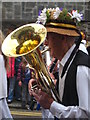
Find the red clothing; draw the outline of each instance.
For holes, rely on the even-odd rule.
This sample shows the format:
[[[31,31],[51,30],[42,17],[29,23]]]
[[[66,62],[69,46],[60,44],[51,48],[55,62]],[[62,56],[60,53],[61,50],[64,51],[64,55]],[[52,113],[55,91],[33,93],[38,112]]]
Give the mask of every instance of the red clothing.
[[[15,66],[15,58],[11,57],[10,56],[9,61],[10,70],[7,70],[7,74],[8,78],[10,77],[14,77],[15,71],[14,64]]]

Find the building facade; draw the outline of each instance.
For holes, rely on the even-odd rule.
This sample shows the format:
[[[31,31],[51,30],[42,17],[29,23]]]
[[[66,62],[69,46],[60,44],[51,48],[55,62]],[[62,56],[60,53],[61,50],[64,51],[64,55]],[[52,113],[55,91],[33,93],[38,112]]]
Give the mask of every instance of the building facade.
[[[39,10],[41,10],[46,7],[46,8],[50,7],[48,8],[58,7],[62,8],[65,7],[69,10],[77,9],[84,14],[84,22],[82,22],[82,30],[84,30],[87,35],[87,39],[90,40],[90,16],[89,18],[90,10],[90,2],[71,2],[73,3],[67,2],[1,2],[0,8],[2,11],[1,15],[0,13],[2,20],[2,28],[6,36],[10,31],[11,31],[16,28],[24,24],[31,23],[31,22],[35,22],[38,16]],[[7,31],[10,30],[9,32]]]

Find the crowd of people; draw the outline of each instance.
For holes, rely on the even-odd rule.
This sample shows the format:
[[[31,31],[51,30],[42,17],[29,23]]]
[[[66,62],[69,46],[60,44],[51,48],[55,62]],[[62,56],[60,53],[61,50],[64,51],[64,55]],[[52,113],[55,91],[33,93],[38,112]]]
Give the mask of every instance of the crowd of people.
[[[15,58],[13,57],[9,57],[9,69],[7,69],[7,73],[8,85],[8,95],[7,100],[8,104],[12,103],[14,100],[21,101],[21,106],[23,109],[27,109],[32,110],[34,109],[34,104],[36,104],[36,102],[34,98],[33,97],[32,95],[31,97],[28,91],[28,86],[29,80],[36,77],[36,74],[34,69],[29,67],[29,65],[27,61],[26,61],[24,57],[19,57]],[[25,107],[28,105],[30,107]]]
[[[79,24],[82,19],[82,14],[77,11],[74,10],[70,12],[67,11],[67,9],[61,9],[57,7],[58,8],[50,9],[46,9],[46,8],[41,11],[41,13],[37,19],[36,25],[37,23],[39,28],[39,24],[43,24],[46,27],[47,31],[47,41],[45,41],[49,47],[50,53],[51,58],[53,58],[51,63],[48,69],[49,73],[56,88],[57,92],[59,96],[59,101],[55,99],[54,99],[53,95],[49,95],[46,91],[43,91],[42,87],[36,89],[32,89],[33,83],[35,80],[38,84],[37,80],[36,71],[30,68],[28,62],[23,57],[17,58],[9,58],[9,67],[7,71],[7,75],[9,83],[8,96],[8,100],[7,98],[8,103],[12,102],[15,96],[15,99],[20,100],[21,98],[22,104],[22,108],[26,108],[26,104],[28,104],[31,110],[31,101],[33,100],[37,101],[37,104],[41,106],[42,110],[42,118],[45,119],[51,119],[57,120],[61,118],[89,118],[90,116],[90,103],[89,101],[90,97],[89,93],[90,89],[89,90],[90,80],[90,58],[89,53],[86,47],[86,41],[83,37],[80,30],[78,27]],[[4,96],[0,98],[0,102],[3,100],[7,101],[6,100],[7,96],[5,92],[5,98]],[[17,90],[17,93],[15,95],[14,92],[14,90]],[[4,76],[6,76],[5,72],[4,71]],[[52,68],[51,70],[52,66],[53,64],[53,70]],[[3,79],[6,81],[6,78]],[[15,84],[16,82],[16,86],[15,88]],[[54,65],[55,63],[56,67]],[[1,105],[0,108],[1,110]]]

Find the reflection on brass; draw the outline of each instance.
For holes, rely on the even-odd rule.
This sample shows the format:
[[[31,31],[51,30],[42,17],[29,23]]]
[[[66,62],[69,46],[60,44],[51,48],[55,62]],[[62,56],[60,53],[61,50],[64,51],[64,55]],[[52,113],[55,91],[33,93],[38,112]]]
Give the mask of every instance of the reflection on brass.
[[[24,42],[20,45],[16,47],[16,53],[19,54],[27,53],[28,52],[35,48],[40,42],[40,40],[28,40]]]
[[[26,53],[30,51],[36,47],[40,42],[40,38],[41,40],[39,33],[35,32],[35,31],[34,27],[30,26],[26,26],[28,27],[22,27],[24,28],[20,29],[11,35],[12,40],[13,39],[17,39],[17,40],[19,44],[16,48],[16,54],[21,54]]]
[[[42,90],[47,91],[47,93],[49,93],[55,100],[60,102],[59,97],[56,90],[55,86],[52,80],[44,63],[42,57],[41,51],[39,50],[39,46],[43,43],[46,38],[47,33],[46,28],[42,25],[34,23],[30,24],[28,24],[20,27],[15,30],[6,37],[2,45],[2,50],[5,55],[11,57],[16,57],[21,56],[25,57],[25,58],[28,62],[30,66],[34,68],[38,74],[39,80],[38,78],[38,83]]]

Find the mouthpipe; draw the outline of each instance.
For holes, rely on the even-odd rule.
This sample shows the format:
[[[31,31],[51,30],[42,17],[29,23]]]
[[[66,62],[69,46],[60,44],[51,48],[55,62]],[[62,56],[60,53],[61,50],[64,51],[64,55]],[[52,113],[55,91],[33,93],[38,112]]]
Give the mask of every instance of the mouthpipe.
[[[53,70],[58,60],[58,59],[55,58],[55,59],[52,64],[49,70],[49,71],[51,74]]]
[[[41,54],[46,53],[44,52],[49,51],[49,47],[47,48],[42,51],[41,50]]]

